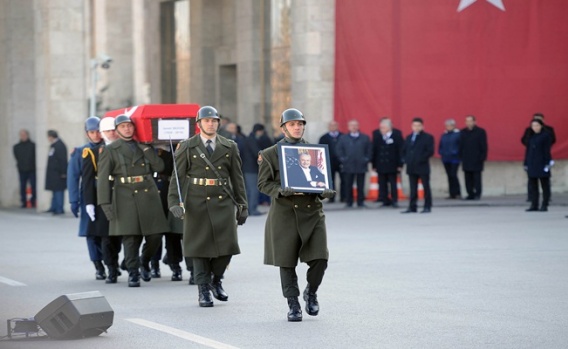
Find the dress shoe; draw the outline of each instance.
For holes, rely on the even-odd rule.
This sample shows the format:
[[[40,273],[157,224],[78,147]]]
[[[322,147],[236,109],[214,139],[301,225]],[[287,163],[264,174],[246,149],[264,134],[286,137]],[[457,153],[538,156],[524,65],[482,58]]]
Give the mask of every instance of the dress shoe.
[[[287,315],[287,318],[289,322],[298,322],[302,321],[302,312],[300,304],[298,300],[298,297],[288,297],[287,299],[289,307],[289,311]]]
[[[541,206],[540,210],[538,211],[543,212],[547,212],[548,210],[547,206],[543,206],[545,205]]]
[[[469,196],[464,199],[465,200],[471,201],[475,199],[473,196]]]
[[[199,295],[199,306],[202,307],[212,307],[215,305],[214,304],[211,297],[211,293],[209,287],[209,285],[205,284],[201,284],[203,285],[199,285],[198,289]]]
[[[311,292],[309,289],[309,283],[308,285],[304,291],[303,296],[304,300],[306,303],[306,312],[311,316],[317,316],[319,312],[319,304],[317,299],[317,295],[315,292]]]
[[[399,206],[398,203],[394,202],[391,204],[391,207],[396,209],[400,207]]]
[[[140,275],[138,271],[131,271],[130,273],[129,271],[128,287],[140,287]]]
[[[366,206],[363,202],[362,204],[359,204],[356,206],[360,209],[365,209],[369,207],[367,206]]]
[[[536,207],[531,207],[527,209],[526,208],[526,212],[535,212],[540,210]]]
[[[151,277],[154,278],[161,278],[161,273],[159,265],[159,261],[152,261],[151,264]]]
[[[421,212],[422,214],[427,213],[431,213],[431,208],[424,208]]]
[[[141,278],[146,282],[152,281],[151,280],[151,270],[149,266],[149,264],[150,263],[141,261],[140,272]]]
[[[388,202],[386,203],[384,203],[379,206],[381,207],[387,207],[392,206],[392,203]]]
[[[49,209],[45,211],[42,212],[45,213],[52,213],[55,211],[51,209]]]
[[[405,211],[400,212],[403,214],[413,213],[417,213],[417,210],[415,209],[408,209]]]
[[[96,279],[97,280],[105,280],[107,276],[105,272],[105,268],[101,261],[96,261],[92,262],[94,263],[96,270],[96,275],[95,273]]]
[[[172,271],[171,281],[182,281],[182,271],[180,266],[179,265],[171,267]]]
[[[226,292],[224,290],[222,286],[222,282],[220,280],[218,281],[214,281],[209,285],[211,291],[213,295],[217,300],[224,301],[228,301],[228,296]]]
[[[110,267],[108,272],[108,276],[105,282],[107,284],[113,284],[117,283],[117,281],[118,271],[116,267]]]

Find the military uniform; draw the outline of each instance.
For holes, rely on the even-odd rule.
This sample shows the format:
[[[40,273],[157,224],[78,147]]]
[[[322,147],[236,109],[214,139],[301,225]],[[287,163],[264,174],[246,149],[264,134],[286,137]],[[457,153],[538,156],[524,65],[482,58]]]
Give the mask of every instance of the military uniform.
[[[95,209],[95,221],[89,220],[87,228],[87,235],[101,238],[102,255],[105,263],[109,269],[107,283],[115,283],[118,275],[118,261],[122,240],[120,236],[109,236],[109,222],[104,213],[101,207],[97,205],[97,178],[99,158],[99,154],[104,146],[104,142],[83,149],[82,156],[82,189],[84,206],[90,205],[94,205]]]
[[[118,139],[103,149],[100,155],[98,172],[99,176],[97,192],[99,206],[109,205],[113,217],[108,217],[110,221],[109,235],[114,236],[122,236],[127,267],[131,276],[138,275],[138,270],[140,266],[139,251],[143,236],[147,242],[143,249],[141,258],[143,265],[147,264],[157,248],[161,238],[161,234],[169,230],[167,221],[163,213],[158,190],[152,176],[153,172],[159,172],[163,170],[164,164],[151,146],[139,144],[134,141],[126,141],[122,139]],[[114,184],[110,182],[114,179]]]
[[[218,285],[232,256],[240,253],[238,242],[235,205],[231,198],[224,190],[215,173],[201,156],[199,150],[204,154],[209,154],[200,135],[196,135],[187,140],[180,142],[175,153],[175,158],[181,187],[181,191],[185,207],[183,245],[185,257],[193,258],[195,277],[195,281],[199,286],[208,285],[211,281],[211,272],[214,276],[213,283]],[[230,189],[236,201],[246,210],[247,202],[239,152],[236,143],[216,134],[214,151],[207,157]],[[179,205],[178,186],[174,176],[170,183],[168,201],[171,208]]]

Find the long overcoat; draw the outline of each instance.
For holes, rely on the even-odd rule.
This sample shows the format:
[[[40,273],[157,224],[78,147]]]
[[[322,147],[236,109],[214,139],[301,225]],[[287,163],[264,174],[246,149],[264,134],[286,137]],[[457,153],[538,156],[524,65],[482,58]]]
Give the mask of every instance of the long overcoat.
[[[549,132],[544,130],[539,133],[534,133],[529,137],[526,150],[524,165],[527,170],[528,177],[533,178],[543,178],[551,176],[550,168],[551,154],[552,138]],[[545,172],[545,168],[549,170]]]
[[[82,204],[84,208],[87,205],[95,205],[95,221],[91,221],[89,217],[87,217],[88,222],[87,227],[87,235],[92,236],[109,236],[109,223],[100,206],[97,205],[97,179],[100,148],[104,146],[103,141],[101,143],[84,148],[81,155],[82,159],[81,169],[82,177],[81,185],[83,196]]]
[[[133,141],[129,142],[119,139],[102,149],[99,157],[98,170],[97,196],[99,205],[112,204],[114,218],[110,222],[110,228],[109,235],[114,236],[137,235],[148,235],[169,232],[169,226],[163,211],[157,187],[152,176],[154,172],[159,172],[163,170],[164,164],[151,146],[139,144]],[[134,176],[143,176],[143,181],[130,183],[121,179]]]
[[[261,192],[271,197],[271,205],[265,225],[265,235],[264,264],[282,267],[293,267],[297,265],[299,258],[301,262],[307,262],[318,259],[329,259],[325,218],[322,203],[318,194],[295,195],[286,197],[278,195],[281,187],[280,164],[277,144],[259,152],[259,172],[258,187]],[[288,143],[285,137],[278,143]]]
[[[488,148],[486,131],[478,126],[476,126],[471,129],[465,128],[461,130],[460,157],[462,161],[462,169],[466,172],[481,172],[484,168],[484,162],[486,161],[488,153]]]
[[[176,167],[180,182],[182,197],[185,208],[183,242],[184,256],[198,258],[216,258],[221,256],[236,255],[241,252],[238,243],[236,217],[236,206],[221,185],[204,185],[194,184],[193,180],[218,178],[215,173],[200,155],[198,148],[204,154],[208,154],[201,140],[200,135],[196,135],[187,140],[180,142],[175,152]],[[208,159],[219,173],[222,179],[227,181],[227,185],[238,204],[247,207],[247,201],[241,161],[237,145],[234,141],[229,140],[217,134],[214,151]],[[178,187],[174,173],[170,182],[168,201],[170,207],[179,205]]]
[[[46,175],[45,189],[49,191],[64,191],[67,186],[67,181],[66,179],[68,162],[66,145],[59,139],[50,145],[47,164]]]

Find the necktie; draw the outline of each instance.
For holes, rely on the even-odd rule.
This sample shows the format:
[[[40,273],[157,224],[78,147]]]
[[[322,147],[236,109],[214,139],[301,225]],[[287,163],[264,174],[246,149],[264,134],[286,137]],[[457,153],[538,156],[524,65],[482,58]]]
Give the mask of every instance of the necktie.
[[[211,140],[207,140],[206,142],[207,146],[206,144],[206,149],[208,152],[209,157],[213,152],[213,149],[211,145],[212,141]]]

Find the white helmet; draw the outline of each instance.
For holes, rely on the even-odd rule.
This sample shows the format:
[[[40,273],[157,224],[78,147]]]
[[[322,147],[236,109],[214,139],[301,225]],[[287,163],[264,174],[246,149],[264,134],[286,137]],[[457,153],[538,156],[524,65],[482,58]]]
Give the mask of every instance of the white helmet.
[[[101,119],[99,126],[99,131],[103,132],[104,131],[108,131],[115,130],[115,125],[114,118],[112,117],[103,117],[105,118]]]

